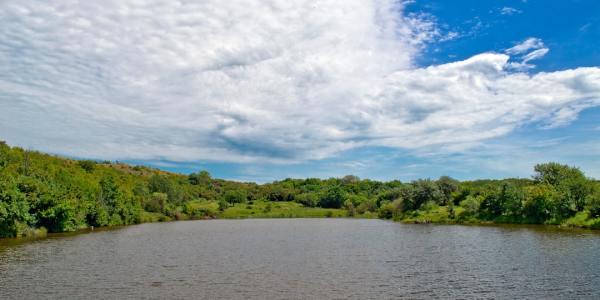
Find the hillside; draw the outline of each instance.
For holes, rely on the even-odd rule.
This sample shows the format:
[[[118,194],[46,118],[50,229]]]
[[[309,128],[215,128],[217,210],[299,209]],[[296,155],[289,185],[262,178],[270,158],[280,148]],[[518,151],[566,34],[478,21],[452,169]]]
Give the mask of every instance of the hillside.
[[[0,237],[26,236],[54,232],[73,231],[86,228],[132,224],[145,222],[211,218],[286,217],[379,217],[412,222],[477,223],[482,222],[548,224],[595,228],[600,227],[600,190],[599,183],[585,177],[579,169],[554,163],[537,165],[533,179],[478,180],[461,182],[445,176],[436,180],[424,179],[406,183],[398,181],[380,182],[349,175],[342,178],[318,179],[287,179],[266,184],[246,183],[215,179],[206,171],[186,175],[167,172],[144,166],[132,166],[121,163],[74,160],[9,146],[0,141]]]

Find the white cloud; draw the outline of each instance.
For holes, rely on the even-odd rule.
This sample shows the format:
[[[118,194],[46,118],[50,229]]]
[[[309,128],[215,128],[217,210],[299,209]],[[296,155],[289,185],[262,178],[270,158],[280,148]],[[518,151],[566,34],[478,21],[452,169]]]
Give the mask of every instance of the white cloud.
[[[504,7],[499,10],[500,14],[505,15],[509,15],[518,14],[522,13],[522,11],[518,9],[511,7]]]
[[[538,38],[529,38],[513,47],[506,50],[505,53],[512,55],[519,55],[520,62],[510,62],[507,67],[507,68],[511,70],[522,71],[526,71],[535,68],[535,65],[528,63],[531,61],[539,59],[545,56],[549,51],[545,46],[542,40]]]
[[[112,159],[133,159],[187,161],[204,160],[289,162],[329,157],[343,150],[364,146],[383,146],[413,149],[438,145],[460,149],[481,141],[506,134],[528,122],[545,122],[550,126],[563,124],[575,118],[582,109],[600,104],[600,68],[584,68],[532,75],[512,71],[508,54],[484,53],[463,61],[425,68],[414,67],[413,60],[425,43],[441,36],[430,19],[403,14],[402,6],[391,0],[317,1],[300,0],[242,1],[207,0],[200,2],[142,0],[93,2],[24,0],[0,3],[0,135],[10,143],[68,155]],[[505,52],[511,55],[523,55],[522,64],[541,57],[548,51],[540,39],[531,38]]]
[[[549,49],[547,48],[542,48],[533,51],[527,54],[522,57],[523,62],[528,62],[534,60],[539,59],[545,56],[549,51]]]
[[[545,47],[543,41],[540,39],[531,37],[520,43],[511,48],[507,49],[505,52],[510,55],[513,55],[522,54],[531,50],[535,50],[540,49]]]

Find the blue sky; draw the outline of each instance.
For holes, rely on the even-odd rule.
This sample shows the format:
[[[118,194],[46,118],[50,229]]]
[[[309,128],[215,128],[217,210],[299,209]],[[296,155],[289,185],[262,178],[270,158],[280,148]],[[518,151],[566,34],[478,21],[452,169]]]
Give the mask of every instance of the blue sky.
[[[584,66],[597,66],[600,61],[600,49],[595,41],[600,40],[600,2],[592,0],[538,1],[534,0],[494,1],[483,0],[479,1],[416,1],[407,7],[410,12],[429,14],[438,20],[444,30],[459,32],[463,37],[447,42],[431,45],[420,60],[421,65],[444,63],[462,59],[486,51],[498,51],[508,48],[527,37],[536,37],[542,39],[551,50],[543,59],[537,62],[535,71],[553,71]]]
[[[186,173],[205,169],[218,178],[264,182],[291,177],[334,177],[348,174],[383,180],[451,176],[459,179],[529,177],[535,163],[555,161],[578,166],[591,177],[600,177],[600,2],[591,0],[553,1],[454,1],[330,0],[312,1],[256,0],[223,2],[214,0],[181,4],[153,0],[133,1],[108,1],[102,5],[61,0],[42,1],[4,1],[0,5],[0,138],[10,144],[71,157],[116,160]]]

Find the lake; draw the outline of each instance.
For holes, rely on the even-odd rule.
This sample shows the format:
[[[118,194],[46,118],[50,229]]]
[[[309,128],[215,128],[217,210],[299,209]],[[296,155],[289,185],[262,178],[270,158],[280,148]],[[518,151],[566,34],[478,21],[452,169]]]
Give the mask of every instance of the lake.
[[[311,299],[468,298],[600,298],[600,234],[589,231],[570,231],[539,227],[504,227],[425,225],[411,225],[379,220],[343,219],[257,219],[253,220],[216,220],[145,224],[82,234],[54,236],[30,242],[0,241],[0,298],[28,299],[41,298],[117,298],[274,299]]]

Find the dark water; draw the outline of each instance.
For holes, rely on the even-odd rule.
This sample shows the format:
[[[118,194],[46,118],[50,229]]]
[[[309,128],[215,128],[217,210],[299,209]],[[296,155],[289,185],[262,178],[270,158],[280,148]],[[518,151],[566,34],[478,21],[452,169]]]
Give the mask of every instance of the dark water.
[[[376,220],[328,219],[275,219],[271,220],[221,220],[147,224],[100,232],[58,237],[18,244],[0,240],[0,298],[28,299],[51,298],[117,298],[272,299],[348,299],[431,298],[591,298],[600,299],[600,235],[592,232],[559,231],[541,228],[408,225]]]

